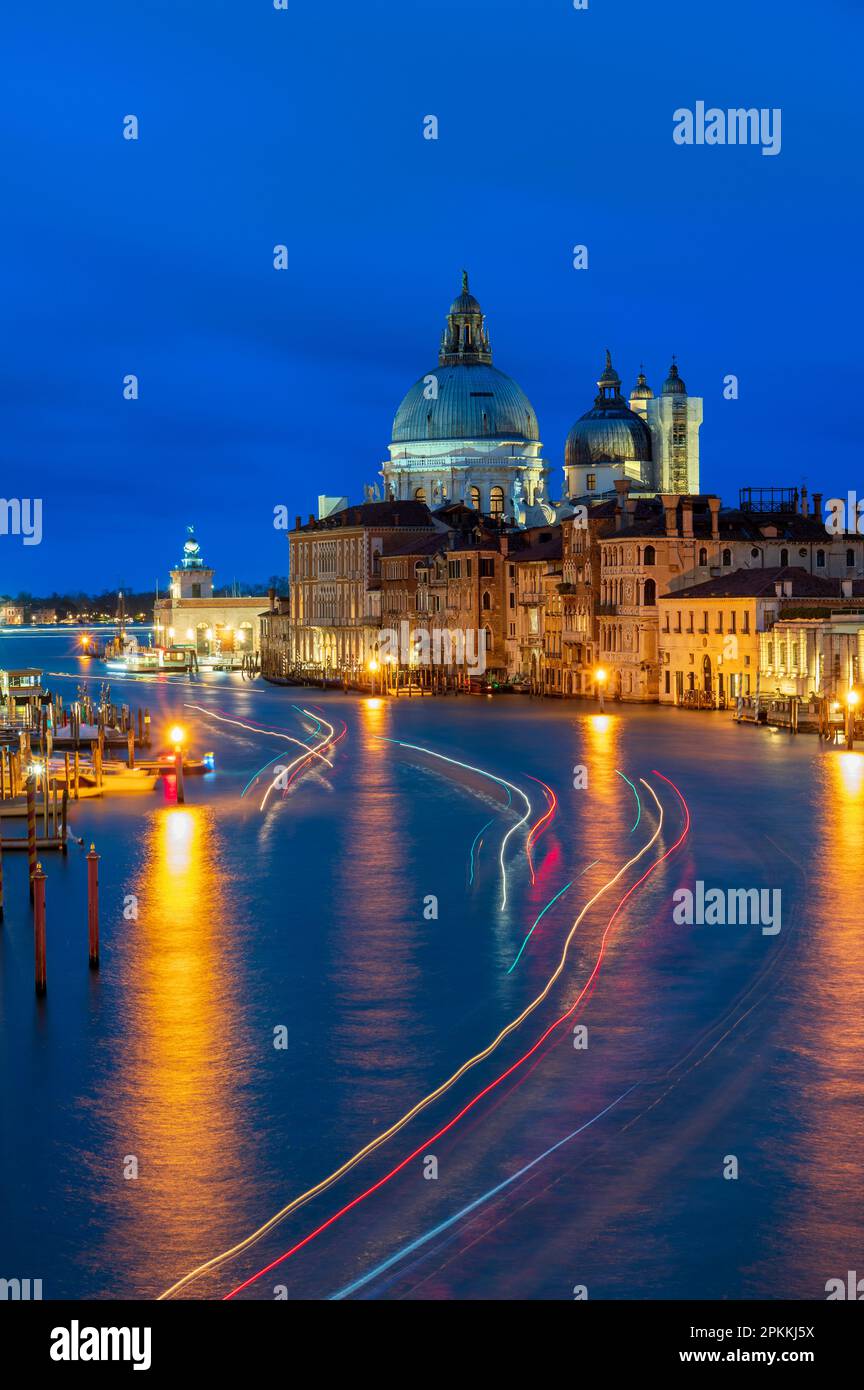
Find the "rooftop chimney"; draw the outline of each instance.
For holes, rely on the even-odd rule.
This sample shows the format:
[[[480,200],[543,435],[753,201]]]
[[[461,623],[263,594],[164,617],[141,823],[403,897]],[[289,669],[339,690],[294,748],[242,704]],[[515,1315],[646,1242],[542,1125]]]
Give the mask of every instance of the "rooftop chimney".
[[[691,497],[686,497],[682,499],[682,535],[686,538],[693,538],[693,502]]]
[[[661,495],[661,501],[664,510],[665,526],[665,532],[667,536],[672,536],[677,534],[677,495]]]
[[[268,590],[269,608],[271,613],[276,611],[276,589],[271,586]]]
[[[841,591],[843,599],[851,599],[853,596],[853,581],[849,578],[845,578],[841,580]]]
[[[719,513],[722,500],[718,497],[709,497],[708,501],[711,517],[711,536],[714,541],[719,540]]]
[[[800,493],[801,515],[805,517],[809,516],[809,507],[808,494],[806,485],[802,485]]]
[[[295,518],[295,529],[299,530],[302,524],[302,517],[298,514]]]
[[[620,531],[623,527],[629,523],[629,513],[628,498],[631,482],[630,478],[615,478],[614,483],[616,494],[615,525],[616,531]]]
[[[813,492],[813,514],[815,520],[822,521],[822,502],[823,494],[820,492]]]

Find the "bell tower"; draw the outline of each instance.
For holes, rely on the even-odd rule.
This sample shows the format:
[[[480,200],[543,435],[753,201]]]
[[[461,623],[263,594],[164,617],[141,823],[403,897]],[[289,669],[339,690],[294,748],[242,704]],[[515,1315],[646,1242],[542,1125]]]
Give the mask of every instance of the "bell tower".
[[[661,396],[646,400],[647,420],[652,435],[655,476],[654,485],[659,492],[673,494],[698,494],[700,490],[699,430],[703,416],[703,402],[701,398],[689,396],[674,356],[669,374],[663,386]]]

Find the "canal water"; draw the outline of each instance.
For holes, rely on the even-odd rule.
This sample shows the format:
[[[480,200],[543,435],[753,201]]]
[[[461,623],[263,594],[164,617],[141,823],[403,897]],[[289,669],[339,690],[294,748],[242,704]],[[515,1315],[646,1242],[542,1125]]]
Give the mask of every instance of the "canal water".
[[[6,919],[0,933],[2,1072],[0,1275],[42,1280],[45,1298],[155,1297],[213,1261],[173,1296],[220,1298],[294,1250],[235,1296],[247,1298],[822,1298],[827,1280],[864,1267],[860,1164],[864,1125],[861,1020],[864,1013],[864,757],[702,713],[483,697],[386,700],[213,676],[110,681],[113,700],[149,706],[155,742],[182,721],[193,752],[214,751],[215,771],[187,779],[183,806],[169,780],[152,794],[74,803],[69,856],[47,855],[48,993],[36,1001],[25,855],[4,855]],[[97,691],[105,671],[77,654],[71,631],[0,636],[0,667],[38,666],[68,702],[84,680]],[[676,922],[674,893],[699,883],[722,890],[759,889],[781,911],[760,926]],[[102,968],[87,969],[85,849],[94,842],[100,855]],[[316,1188],[489,1046],[541,995],[538,1004],[496,1046],[329,1186]],[[278,1212],[312,1190],[313,1194],[249,1245],[244,1242]],[[323,753],[292,768],[302,751],[293,738]]]

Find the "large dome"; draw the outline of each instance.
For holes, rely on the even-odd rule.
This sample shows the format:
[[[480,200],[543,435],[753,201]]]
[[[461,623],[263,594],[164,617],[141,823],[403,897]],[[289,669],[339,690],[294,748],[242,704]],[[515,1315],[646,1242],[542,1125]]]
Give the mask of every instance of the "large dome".
[[[394,443],[428,440],[467,440],[489,438],[539,441],[539,431],[537,417],[527,397],[513,380],[488,362],[462,362],[456,364],[439,366],[419,379],[407,393],[395,416],[392,437]],[[437,380],[437,399],[427,399],[430,376]]]
[[[515,382],[492,365],[492,353],[482,308],[469,289],[467,272],[463,271],[461,294],[451,303],[439,353],[439,366],[419,379],[406,395],[394,418],[392,443],[402,443],[432,440],[456,441],[494,439],[538,442],[539,438],[538,422],[530,402]]]
[[[652,457],[652,444],[650,430],[641,416],[630,410],[620,392],[620,379],[612,366],[610,355],[607,350],[605,371],[598,381],[599,392],[593,408],[581,417],[571,429],[565,444],[565,468],[598,464],[607,462],[620,463],[627,461],[650,461]]]

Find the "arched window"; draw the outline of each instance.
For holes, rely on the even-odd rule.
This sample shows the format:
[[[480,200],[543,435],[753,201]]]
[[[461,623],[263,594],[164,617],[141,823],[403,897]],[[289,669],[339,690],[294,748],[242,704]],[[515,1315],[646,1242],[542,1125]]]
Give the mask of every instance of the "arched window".
[[[816,564],[817,568],[824,568],[826,563],[825,550],[819,549],[816,553]]]
[[[414,497],[417,501],[425,503],[427,499],[425,488],[421,487],[415,489]]]
[[[486,652],[493,652],[493,636],[491,628],[488,626],[484,626]]]
[[[707,549],[703,546],[699,551],[699,561],[698,559],[699,566],[707,566],[708,560]]]
[[[491,600],[489,591],[484,591],[482,597],[482,607],[485,612],[491,609]]]
[[[656,603],[656,583],[652,578],[645,580],[643,604],[646,606],[654,606]]]
[[[472,486],[469,493],[470,499],[470,506],[479,512],[481,503],[480,490],[478,486]]]
[[[722,557],[722,565],[725,567],[730,567],[732,563],[732,557],[731,550],[727,548],[723,550]]]
[[[492,516],[499,517],[503,515],[504,507],[504,493],[503,488],[499,486],[494,486],[490,492],[490,512]]]
[[[784,548],[780,550],[780,565],[784,567],[789,565],[789,553],[788,549]]]
[[[645,547],[643,559],[643,564],[646,566],[654,566],[656,561],[656,554],[655,549],[651,544]]]
[[[846,550],[846,567],[855,567],[855,552],[852,548]]]

